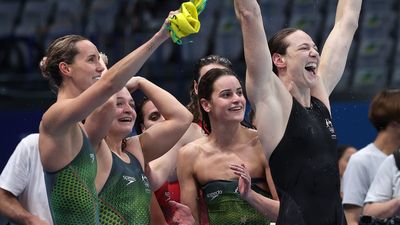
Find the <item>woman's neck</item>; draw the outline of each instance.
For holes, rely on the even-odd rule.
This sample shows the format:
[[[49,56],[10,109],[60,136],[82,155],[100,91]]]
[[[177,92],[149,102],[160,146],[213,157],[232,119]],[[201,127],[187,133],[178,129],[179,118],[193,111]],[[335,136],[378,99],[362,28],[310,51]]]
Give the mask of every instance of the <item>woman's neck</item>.
[[[238,142],[240,141],[241,135],[241,129],[243,129],[240,123],[234,122],[232,123],[211,123],[212,131],[209,136],[210,140],[211,140],[218,145],[227,147],[225,146],[233,145]]]
[[[120,156],[123,154],[121,147],[122,147],[122,139],[118,138],[114,136],[108,135],[105,139],[107,144],[111,151]]]

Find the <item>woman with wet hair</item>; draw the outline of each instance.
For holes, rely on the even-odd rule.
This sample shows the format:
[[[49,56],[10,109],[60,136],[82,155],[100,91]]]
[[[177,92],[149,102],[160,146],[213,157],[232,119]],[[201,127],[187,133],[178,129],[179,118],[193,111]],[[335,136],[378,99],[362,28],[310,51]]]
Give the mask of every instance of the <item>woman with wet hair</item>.
[[[208,71],[200,80],[198,87],[198,95],[202,114],[203,128],[211,133],[207,136],[196,140],[183,147],[178,154],[177,174],[181,189],[181,202],[190,207],[196,221],[199,221],[198,193],[200,189],[204,192],[203,196],[206,203],[209,221],[211,225],[228,223],[235,224],[239,222],[251,224],[267,224],[272,220],[276,219],[278,212],[279,202],[275,200],[277,197],[269,170],[267,161],[262,149],[256,130],[245,127],[240,124],[244,117],[246,102],[241,84],[233,71],[226,68],[215,68]],[[268,200],[269,206],[262,214],[252,207],[247,201],[249,196],[241,196],[238,189],[240,177],[237,172],[238,168],[234,169],[235,165],[243,165],[248,169],[249,175],[253,180],[252,189],[261,194]]]
[[[48,48],[45,56],[40,64],[43,76],[47,78],[57,92],[57,101],[44,113],[39,129],[39,146],[41,160],[45,171],[48,199],[54,223],[59,224],[99,224],[99,204],[95,184],[95,179],[97,172],[97,164],[96,153],[92,146],[96,144],[88,136],[81,122],[86,118],[98,107],[107,102],[112,95],[121,89],[132,76],[136,73],[159,45],[169,38],[169,33],[164,28],[167,23],[167,19],[162,27],[150,40],[118,62],[103,75],[104,67],[101,63],[99,53],[95,45],[87,39],[78,35],[69,35],[56,39]]]
[[[270,163],[271,171],[280,198],[280,209],[277,224],[284,225],[300,224],[305,225],[317,225],[326,224],[333,225],[346,224],[340,197],[340,184],[336,148],[336,135],[332,121],[329,96],[340,79],[343,73],[351,43],[357,28],[362,0],[339,0],[336,15],[335,24],[324,45],[321,56],[316,45],[310,36],[301,30],[293,28],[283,29],[273,36],[268,43],[264,29],[261,10],[256,0],[234,0],[236,15],[241,25],[243,37],[245,58],[247,67],[246,80],[247,93],[252,107],[255,111],[255,126],[257,127],[264,152]]]

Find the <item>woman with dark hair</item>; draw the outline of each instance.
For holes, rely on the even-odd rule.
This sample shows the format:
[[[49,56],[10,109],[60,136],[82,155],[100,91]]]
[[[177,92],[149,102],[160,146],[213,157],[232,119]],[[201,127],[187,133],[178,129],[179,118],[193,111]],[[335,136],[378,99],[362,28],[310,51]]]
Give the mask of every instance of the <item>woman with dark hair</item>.
[[[182,105],[172,95],[145,79],[140,77],[134,77],[127,83],[127,87],[116,93],[116,109],[114,114],[109,112],[107,113],[113,115],[113,119],[106,135],[104,145],[100,146],[98,152],[99,158],[105,159],[99,167],[99,171],[96,180],[96,184],[99,191],[100,209],[100,224],[110,223],[115,224],[150,224],[150,204],[154,180],[150,179],[152,174],[156,174],[164,171],[158,171],[147,165],[151,161],[159,157],[168,151],[180,138],[184,134],[191,122],[192,116],[190,112]],[[138,89],[145,93],[160,109],[160,111],[166,119],[153,127],[136,136],[128,137],[131,133],[136,117],[133,99],[130,92]],[[89,130],[93,130],[99,127],[94,121],[101,122],[90,116],[86,122],[91,124]],[[158,176],[159,182],[165,182],[166,178]],[[99,114],[98,118],[105,118]],[[85,124],[85,127],[90,125]]]
[[[208,71],[200,80],[198,88],[198,94],[201,107],[202,119],[204,125],[203,129],[210,131],[209,135],[188,144],[181,149],[178,154],[177,174],[181,189],[186,191],[181,192],[181,202],[190,208],[196,221],[199,221],[198,194],[200,189],[204,192],[203,196],[206,202],[209,221],[210,225],[225,223],[236,224],[240,222],[251,224],[266,224],[275,219],[278,213],[279,202],[270,198],[276,196],[272,179],[269,173],[267,161],[258,138],[257,131],[243,126],[240,123],[244,117],[246,102],[240,82],[232,70],[215,68]],[[239,179],[236,173],[230,169],[234,165],[242,165],[246,166],[253,181],[252,188],[268,198],[269,207],[261,214],[246,202],[247,198],[241,199],[238,188]],[[265,214],[270,220],[265,219]]]
[[[226,58],[218,55],[210,55],[203,58],[199,59],[195,66],[192,84],[191,84],[189,93],[190,95],[190,102],[187,106],[189,110],[193,115],[193,122],[200,124],[201,122],[201,115],[200,108],[198,100],[198,85],[201,78],[206,72],[213,68],[226,68],[233,69],[232,63]]]
[[[340,79],[344,70],[347,57],[358,23],[362,0],[339,0],[334,27],[325,43],[321,56],[312,38],[303,31],[293,28],[284,29],[275,34],[268,43],[264,29],[261,10],[256,0],[234,0],[236,15],[241,25],[243,35],[245,58],[247,67],[246,82],[248,96],[252,106],[256,113],[255,122],[265,154],[269,160],[272,174],[278,191],[280,202],[280,211],[277,224],[284,225],[300,224],[305,225],[333,225],[346,224],[340,197],[340,184],[336,148],[336,134],[332,123],[329,96]]]
[[[183,146],[205,135],[197,124],[192,123],[184,134],[168,152],[162,156],[150,162],[148,167],[153,171],[149,175],[149,179],[151,183],[159,204],[162,210],[168,224],[174,224],[173,218],[175,209],[169,202],[172,201],[180,202],[180,192],[179,185],[176,173],[176,161],[178,150]],[[154,129],[154,126],[165,121],[165,118],[161,112],[151,100],[145,97],[136,105],[137,119],[135,122],[135,127],[138,134],[145,132],[150,129]],[[208,220],[201,220],[202,224],[206,224]]]

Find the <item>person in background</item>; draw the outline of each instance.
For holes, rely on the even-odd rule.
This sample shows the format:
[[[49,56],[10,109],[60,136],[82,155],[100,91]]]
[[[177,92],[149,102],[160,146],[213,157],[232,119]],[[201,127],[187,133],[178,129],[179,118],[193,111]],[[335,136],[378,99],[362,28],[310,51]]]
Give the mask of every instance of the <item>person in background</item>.
[[[0,214],[9,220],[13,224],[27,224],[48,225],[53,224],[47,199],[43,169],[40,159],[38,146],[39,134],[37,133],[33,133],[22,139],[15,149],[8,161],[0,176]]]
[[[372,100],[370,105],[368,117],[370,121],[377,131],[377,135],[374,141],[363,148],[351,156],[343,176],[343,203],[347,219],[349,225],[357,225],[362,214],[364,203],[365,201],[370,202],[379,199],[378,196],[372,197],[372,192],[369,200],[365,199],[371,184],[376,176],[378,169],[387,157],[395,151],[400,148],[400,136],[398,124],[400,120],[400,92],[397,90],[385,90],[376,94]],[[387,189],[387,184],[383,184]],[[372,212],[368,209],[368,213]]]
[[[349,160],[351,156],[352,155],[357,152],[357,149],[352,146],[348,145],[342,145],[337,147],[337,156],[338,160],[339,172],[341,183],[341,191],[342,189],[342,181],[344,172],[347,166]],[[341,198],[343,195],[342,190],[341,192]]]
[[[152,172],[149,176],[150,183],[152,183],[152,187],[155,191],[156,196],[162,210],[165,218],[168,224],[174,224],[173,220],[174,208],[168,202],[172,200],[180,203],[180,191],[176,173],[176,159],[178,150],[184,145],[204,136],[204,134],[198,124],[192,123],[179,141],[165,154],[159,158],[158,158],[148,163],[152,171],[158,171],[156,172]],[[137,134],[141,134],[155,125],[166,120],[151,100],[145,97],[136,106],[137,118],[135,122],[135,126]],[[164,180],[167,176],[167,182],[163,183],[159,182]]]

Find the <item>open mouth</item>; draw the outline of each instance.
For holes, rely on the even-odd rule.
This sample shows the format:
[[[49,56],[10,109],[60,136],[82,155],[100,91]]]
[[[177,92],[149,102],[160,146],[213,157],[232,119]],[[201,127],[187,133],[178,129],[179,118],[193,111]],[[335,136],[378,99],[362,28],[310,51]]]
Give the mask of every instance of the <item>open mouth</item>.
[[[243,108],[243,106],[236,106],[229,108],[229,111],[241,111]]]
[[[102,77],[100,76],[96,76],[92,78],[97,81],[98,80]]]
[[[124,117],[117,120],[120,122],[131,122],[134,120],[130,117]]]
[[[313,73],[313,74],[317,74],[316,73],[317,64],[315,63],[309,63],[305,66],[305,70],[306,70]]]

